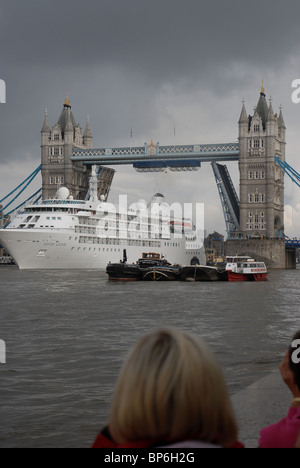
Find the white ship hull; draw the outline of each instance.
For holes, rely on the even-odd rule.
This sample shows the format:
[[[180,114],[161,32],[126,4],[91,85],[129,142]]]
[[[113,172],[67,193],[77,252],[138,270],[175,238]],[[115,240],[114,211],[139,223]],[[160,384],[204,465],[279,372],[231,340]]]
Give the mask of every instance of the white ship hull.
[[[88,196],[85,201],[75,200],[69,196],[69,190],[65,188],[58,189],[56,200],[44,200],[41,204],[29,205],[17,215],[8,227],[0,230],[0,242],[13,258],[20,269],[105,269],[109,262],[116,263],[123,259],[123,252],[126,248],[128,262],[133,263],[142,257],[142,253],[153,252],[163,255],[170,263],[188,265],[196,257],[199,263],[205,264],[205,256],[202,242],[193,231],[191,220],[177,216],[170,217],[163,195],[157,194],[147,208],[140,204],[137,208],[131,207],[125,209],[121,202],[117,207],[97,198],[97,178],[95,168],[93,168]]]
[[[134,263],[140,258],[144,252],[150,252],[154,251],[164,256],[170,263],[174,264],[189,265],[194,256],[199,259],[199,263],[205,264],[205,255],[200,243],[195,246],[183,239],[172,238],[155,242],[156,246],[151,248],[140,245],[138,246],[127,245],[126,241],[122,241],[122,245],[95,244],[89,244],[79,245],[77,241],[73,240],[73,236],[69,233],[63,233],[53,232],[49,233],[38,231],[12,230],[6,229],[0,231],[0,239],[1,243],[14,259],[20,269],[105,269],[109,262],[116,263],[123,259],[123,250],[126,249],[129,263]]]

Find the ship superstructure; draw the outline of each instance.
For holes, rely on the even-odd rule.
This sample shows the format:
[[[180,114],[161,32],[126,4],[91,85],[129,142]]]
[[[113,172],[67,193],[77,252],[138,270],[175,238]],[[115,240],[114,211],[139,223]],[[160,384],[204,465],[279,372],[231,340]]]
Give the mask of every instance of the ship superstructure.
[[[165,200],[161,194],[157,194],[147,208],[142,210],[140,206],[127,209],[120,205],[116,206],[105,201],[104,196],[98,201],[96,167],[92,172],[87,200],[74,200],[70,195],[69,190],[63,187],[58,190],[55,199],[45,200],[38,204],[26,206],[5,229],[0,230],[0,241],[14,259],[20,269],[105,269],[108,262],[119,262],[122,258],[123,250],[127,249],[128,262],[135,262],[144,252],[153,251],[165,256],[171,262],[189,266],[191,261],[197,259],[199,264],[206,264],[202,241],[193,228],[192,220],[176,218],[167,213]]]

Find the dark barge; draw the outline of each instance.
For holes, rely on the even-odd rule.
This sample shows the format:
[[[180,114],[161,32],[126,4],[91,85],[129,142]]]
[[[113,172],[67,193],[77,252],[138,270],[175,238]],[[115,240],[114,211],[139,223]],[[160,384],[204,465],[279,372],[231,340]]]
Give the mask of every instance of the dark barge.
[[[111,281],[186,281],[190,282],[211,281],[228,281],[227,271],[216,268],[216,267],[196,265],[186,266],[176,265],[172,265],[158,254],[154,253],[144,253],[141,259],[138,260],[136,264],[128,264],[126,252],[124,250],[123,259],[120,263],[109,263],[107,266],[106,271]]]

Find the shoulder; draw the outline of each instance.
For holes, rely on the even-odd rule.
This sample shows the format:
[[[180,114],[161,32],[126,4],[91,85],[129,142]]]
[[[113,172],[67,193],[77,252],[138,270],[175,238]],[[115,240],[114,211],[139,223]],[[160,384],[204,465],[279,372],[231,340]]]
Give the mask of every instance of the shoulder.
[[[185,441],[177,442],[173,444],[161,446],[160,448],[171,448],[169,449],[178,448],[221,448],[221,446],[209,443],[195,440],[191,440],[189,441]]]
[[[299,434],[300,428],[300,407],[296,408],[291,407],[289,411],[287,416],[276,424],[273,424],[261,430],[260,434],[259,445],[262,448],[293,448],[295,445]]]
[[[110,434],[108,427],[105,427],[97,436],[91,448],[115,448],[118,446],[117,445],[113,440]]]

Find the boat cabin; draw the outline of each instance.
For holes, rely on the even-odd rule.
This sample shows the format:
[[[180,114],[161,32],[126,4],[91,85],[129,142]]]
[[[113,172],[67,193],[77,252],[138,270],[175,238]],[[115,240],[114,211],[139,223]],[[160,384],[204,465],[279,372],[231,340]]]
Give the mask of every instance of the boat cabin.
[[[247,281],[251,280],[258,281],[263,281],[267,280],[267,268],[264,262],[258,262],[249,256],[236,256],[234,257],[226,257],[227,262],[226,266],[226,270],[228,273],[228,277],[229,281]]]
[[[161,255],[156,253],[151,253],[151,252],[149,253],[143,253],[142,255],[142,259],[161,260],[159,259],[161,259]]]

